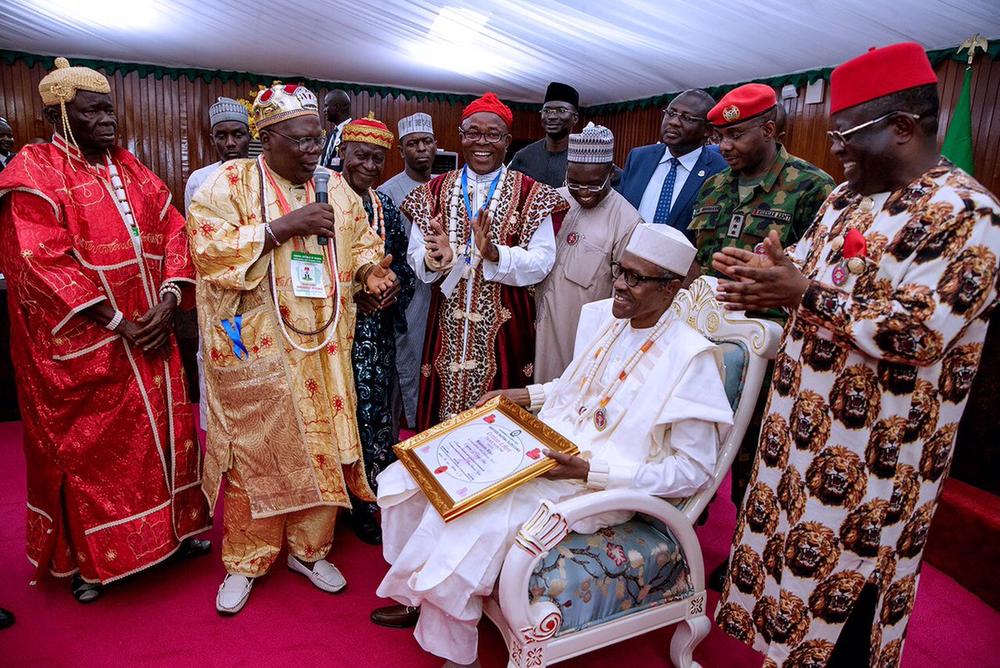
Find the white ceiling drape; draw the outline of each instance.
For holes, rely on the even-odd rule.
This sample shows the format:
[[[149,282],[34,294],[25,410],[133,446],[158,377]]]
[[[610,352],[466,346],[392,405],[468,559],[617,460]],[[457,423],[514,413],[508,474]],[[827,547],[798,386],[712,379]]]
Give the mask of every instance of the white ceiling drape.
[[[876,45],[914,39],[929,49],[951,47],[977,32],[993,38],[1000,36],[1000,6],[996,0],[758,0],[754,2],[707,0],[583,0],[559,3],[549,0],[368,0],[336,1],[268,0],[261,2],[223,0],[4,0],[0,18],[0,48],[31,52],[184,67],[244,71],[270,75],[386,85],[423,90],[470,93],[492,90],[510,100],[539,101],[549,80],[565,81],[579,89],[584,106],[640,98],[697,86],[709,86],[833,65]]]

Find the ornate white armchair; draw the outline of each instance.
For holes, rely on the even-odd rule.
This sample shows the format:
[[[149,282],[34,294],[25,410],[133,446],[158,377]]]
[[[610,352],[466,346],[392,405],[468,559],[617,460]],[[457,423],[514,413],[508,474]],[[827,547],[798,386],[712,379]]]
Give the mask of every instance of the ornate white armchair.
[[[485,613],[499,628],[509,649],[509,668],[540,668],[672,624],[680,624],[670,644],[670,657],[677,668],[698,667],[692,658],[694,649],[709,632],[703,556],[693,527],[732,464],[761,389],[767,363],[776,353],[781,328],[771,322],[746,318],[742,312],[725,311],[714,298],[716,279],[702,277],[677,295],[672,308],[708,338],[720,344],[724,365],[724,384],[735,413],[735,422],[722,437],[717,466],[712,482],[698,495],[674,503],[631,490],[611,490],[592,493],[555,504],[544,500],[533,517],[522,526],[504,561],[496,591],[485,603]],[[581,519],[606,512],[625,510],[636,512],[634,519],[588,536],[574,533],[568,529]]]

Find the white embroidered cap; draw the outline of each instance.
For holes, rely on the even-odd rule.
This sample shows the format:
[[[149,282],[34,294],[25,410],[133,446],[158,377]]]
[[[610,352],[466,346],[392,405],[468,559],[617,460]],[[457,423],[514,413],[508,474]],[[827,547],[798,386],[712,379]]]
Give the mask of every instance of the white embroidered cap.
[[[590,122],[580,133],[569,135],[567,161],[578,163],[611,163],[614,159],[614,140],[613,133],[607,128]]]
[[[217,101],[209,107],[210,124],[213,126],[219,123],[227,121],[236,121],[249,126],[249,114],[246,108],[236,100],[226,97],[218,97]]]
[[[432,117],[425,113],[419,112],[403,118],[398,121],[398,135],[400,139],[409,134],[420,132],[433,135]]]
[[[696,255],[696,249],[682,232],[668,225],[641,223],[635,227],[625,251],[681,276],[686,275]]]

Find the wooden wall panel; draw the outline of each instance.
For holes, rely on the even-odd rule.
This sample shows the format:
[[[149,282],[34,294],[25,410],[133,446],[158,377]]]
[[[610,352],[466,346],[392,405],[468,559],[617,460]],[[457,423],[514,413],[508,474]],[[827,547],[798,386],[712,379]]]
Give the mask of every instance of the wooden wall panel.
[[[217,160],[209,135],[208,109],[218,96],[251,99],[257,90],[253,85],[215,80],[209,83],[199,80],[142,77],[133,72],[126,75],[117,73],[109,77],[112,93],[119,118],[119,143],[134,153],[169,185],[177,203],[182,203],[184,182],[192,171]],[[40,63],[30,67],[19,61],[12,65],[0,65],[0,115],[11,121],[18,147],[34,138],[49,138],[52,130],[44,120],[36,86],[47,71]],[[398,119],[421,110],[432,115],[441,150],[459,151],[457,131],[464,105],[430,100],[421,101],[360,93],[353,96],[352,115],[356,118],[365,117],[371,110],[395,132]],[[525,110],[515,110],[514,137],[519,140],[535,139],[542,134],[539,114]],[[386,179],[402,170],[402,158],[396,149],[389,153],[384,174]],[[315,90],[321,102],[328,90]]]

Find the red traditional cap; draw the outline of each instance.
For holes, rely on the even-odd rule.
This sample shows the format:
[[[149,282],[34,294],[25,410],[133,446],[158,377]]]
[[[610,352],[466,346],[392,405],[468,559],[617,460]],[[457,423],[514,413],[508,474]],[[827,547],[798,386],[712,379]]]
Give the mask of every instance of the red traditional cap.
[[[369,112],[367,118],[354,120],[344,127],[341,136],[341,142],[355,142],[368,143],[388,149],[392,147],[394,135],[384,123],[374,118],[373,112]]]
[[[756,83],[750,83],[737,87],[726,94],[721,99],[709,112],[707,116],[709,123],[716,128],[725,127],[743,122],[770,110],[777,105],[777,99],[774,89],[767,85]]]
[[[862,103],[900,91],[919,86],[937,83],[938,79],[922,46],[915,42],[893,44],[882,48],[872,48],[866,53],[846,62],[832,71],[830,83],[831,114]]]
[[[511,109],[506,105],[492,92],[486,92],[483,96],[473,101],[463,110],[462,119],[463,121],[473,114],[480,112],[488,112],[496,114],[505,122],[509,130],[512,126],[513,116]]]

